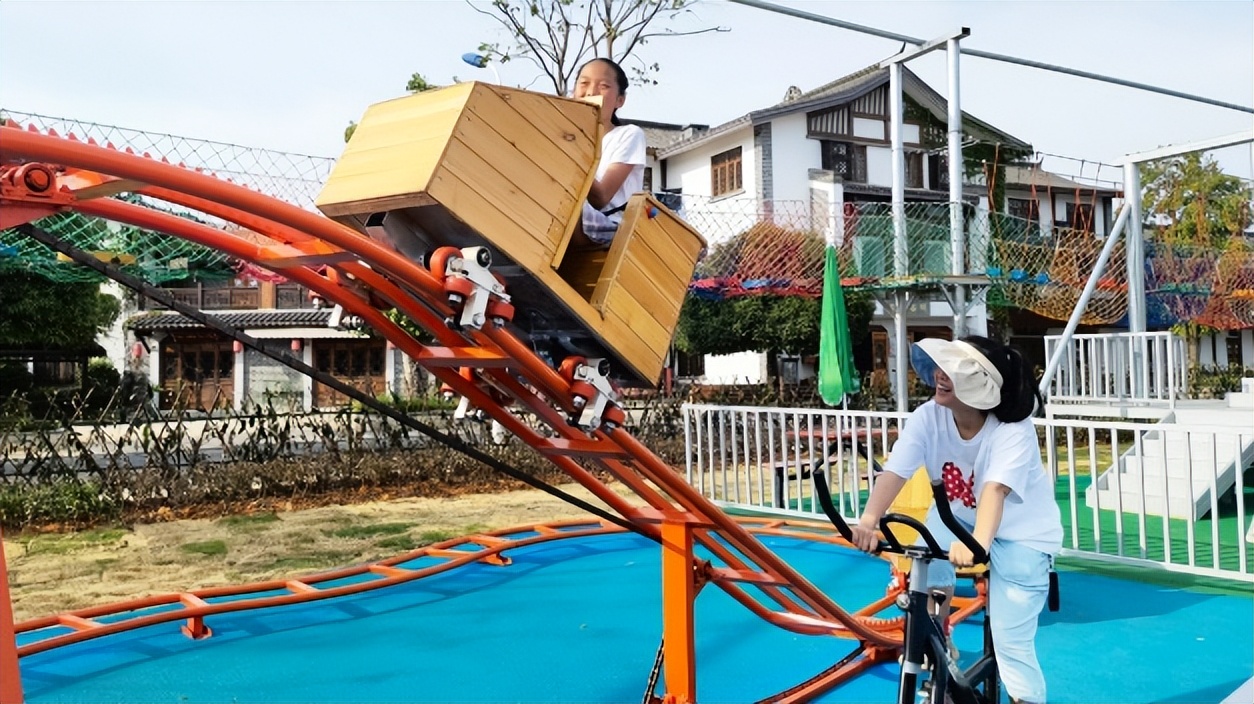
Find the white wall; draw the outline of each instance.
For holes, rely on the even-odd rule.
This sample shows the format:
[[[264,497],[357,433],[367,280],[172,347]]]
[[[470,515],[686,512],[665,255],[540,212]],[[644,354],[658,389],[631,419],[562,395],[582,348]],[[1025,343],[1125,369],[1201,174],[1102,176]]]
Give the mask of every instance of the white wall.
[[[742,150],[742,183],[744,192],[751,195],[756,193],[758,168],[754,150],[752,126],[746,125],[707,141],[689,151],[667,158],[666,188],[681,188],[684,195],[711,196],[710,160],[713,156],[739,146]]]
[[[885,187],[892,187],[892,156],[891,147],[867,146],[866,150],[867,156],[867,184]]]
[[[771,122],[771,139],[772,143],[771,168],[773,183],[773,199],[779,201],[809,201],[809,169],[821,167],[820,141],[807,138],[806,118],[804,113],[779,117]]]
[[[726,355],[706,355],[703,382],[709,384],[756,384],[763,383],[767,376],[767,362],[765,354],[758,352],[742,352]]]
[[[100,292],[116,297],[121,303],[121,310],[113,325],[98,337],[97,342],[105,349],[105,355],[119,372],[127,371],[133,338],[123,327],[127,320],[138,312],[136,296],[125,296],[126,289],[116,282],[108,281],[100,285]]]
[[[745,125],[686,152],[667,158],[666,188],[680,188],[684,196],[684,208],[680,215],[712,244],[726,240],[754,224],[758,220],[759,205],[756,198],[757,160],[754,152],[752,127]],[[737,146],[742,148],[742,191],[715,198],[711,197],[711,157]]]

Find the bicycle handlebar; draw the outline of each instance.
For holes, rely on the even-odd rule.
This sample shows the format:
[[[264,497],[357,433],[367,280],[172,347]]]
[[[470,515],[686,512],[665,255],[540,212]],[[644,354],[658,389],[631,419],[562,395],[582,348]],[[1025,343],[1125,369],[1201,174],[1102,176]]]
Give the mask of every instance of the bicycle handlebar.
[[[873,553],[886,552],[904,554],[908,548],[919,549],[924,546],[903,546],[892,532],[890,525],[895,522],[915,529],[923,540],[928,551],[923,558],[948,560],[948,552],[939,546],[934,537],[923,523],[911,517],[895,513],[882,516],[879,526],[886,539],[880,540]],[[971,550],[975,564],[987,563],[989,558],[987,551],[953,515],[942,480],[931,484],[938,515],[944,525],[949,528],[958,539]],[[852,530],[834,506],[823,468],[816,468],[812,473],[817,497],[826,516],[846,540],[852,542]]]

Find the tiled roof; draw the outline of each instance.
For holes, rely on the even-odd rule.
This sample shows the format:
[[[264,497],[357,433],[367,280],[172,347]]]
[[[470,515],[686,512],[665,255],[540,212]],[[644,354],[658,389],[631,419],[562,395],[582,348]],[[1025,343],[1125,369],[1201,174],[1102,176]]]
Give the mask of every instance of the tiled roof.
[[[210,316],[229,326],[240,329],[327,327],[332,313],[332,308],[317,309],[233,311],[229,312],[205,312]],[[176,312],[145,313],[132,318],[126,324],[130,329],[139,332],[198,329],[205,328],[199,323]]]
[[[767,108],[757,110],[701,133],[659,149],[659,158],[664,158],[683,152],[713,136],[747,124],[755,124],[780,115],[802,111],[808,112],[850,102],[888,82],[889,70],[876,64],[862,69]],[[945,99],[915,74],[903,67],[903,90],[939,119],[943,121],[947,119],[947,104]],[[981,139],[998,142],[1027,149],[1030,145],[963,112],[963,130]]]

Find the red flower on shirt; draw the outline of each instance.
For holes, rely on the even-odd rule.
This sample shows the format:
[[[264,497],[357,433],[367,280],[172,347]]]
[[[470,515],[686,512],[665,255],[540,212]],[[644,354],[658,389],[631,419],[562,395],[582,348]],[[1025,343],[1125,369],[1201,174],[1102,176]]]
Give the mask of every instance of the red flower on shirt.
[[[951,503],[957,499],[961,499],[963,505],[969,508],[974,508],[976,504],[973,488],[974,473],[969,477],[964,479],[962,470],[952,462],[948,462],[943,465],[942,475],[948,499]]]

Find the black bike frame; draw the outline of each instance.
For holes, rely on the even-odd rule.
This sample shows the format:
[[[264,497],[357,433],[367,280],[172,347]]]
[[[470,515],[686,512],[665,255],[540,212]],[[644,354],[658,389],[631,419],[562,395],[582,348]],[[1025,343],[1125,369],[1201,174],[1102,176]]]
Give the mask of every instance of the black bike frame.
[[[947,691],[956,704],[981,704],[982,699],[975,688],[982,683],[989,702],[997,702],[998,679],[986,606],[984,625],[984,655],[967,670],[960,670],[949,654],[940,617],[932,614],[929,606],[931,598],[927,585],[930,563],[935,560],[948,560],[948,555],[923,523],[909,516],[891,512],[880,519],[880,531],[884,535],[875,552],[891,552],[911,558],[911,563],[901,675],[899,681],[898,704],[915,704],[918,688],[918,676],[922,673],[925,654],[929,654],[932,662],[931,673],[932,701],[943,701]],[[942,481],[931,484],[939,518],[971,550],[977,564],[988,562],[988,553],[952,514]],[[852,542],[852,531],[834,506],[822,467],[812,472],[817,497],[825,514],[845,539]],[[918,531],[924,545],[902,545],[892,531],[892,524],[900,524]]]

